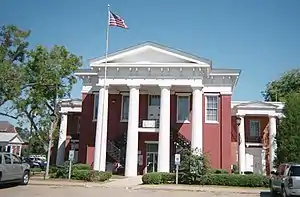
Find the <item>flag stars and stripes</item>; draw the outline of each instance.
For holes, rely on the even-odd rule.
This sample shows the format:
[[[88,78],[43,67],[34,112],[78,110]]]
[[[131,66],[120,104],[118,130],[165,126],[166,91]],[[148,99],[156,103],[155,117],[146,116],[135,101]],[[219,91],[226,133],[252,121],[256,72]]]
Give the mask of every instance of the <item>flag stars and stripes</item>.
[[[123,19],[119,16],[110,11],[109,14],[109,26],[114,26],[122,28],[126,28],[127,30],[128,26],[125,23],[124,19]]]

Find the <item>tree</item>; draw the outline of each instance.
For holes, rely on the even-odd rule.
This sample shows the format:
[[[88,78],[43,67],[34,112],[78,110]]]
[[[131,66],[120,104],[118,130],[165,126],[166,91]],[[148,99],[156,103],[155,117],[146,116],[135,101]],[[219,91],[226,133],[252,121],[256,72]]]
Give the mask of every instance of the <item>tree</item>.
[[[292,93],[286,98],[285,107],[283,111],[285,118],[282,119],[278,127],[276,135],[276,144],[277,142],[276,157],[277,157],[275,163],[278,164],[286,162],[295,162],[300,163],[300,154],[299,156],[300,150],[300,93]]]
[[[266,90],[262,92],[265,101],[278,101],[285,102],[286,100],[286,96],[292,93],[296,92],[300,93],[300,69],[293,69],[283,74],[281,78],[277,80],[270,82],[266,85]]]
[[[30,34],[30,31],[25,31],[21,30],[15,26],[11,25],[0,27],[0,71],[1,75],[0,82],[0,106],[2,109],[0,115],[4,115],[12,118],[17,119],[18,117],[11,114],[12,109],[9,106],[3,109],[5,105],[15,98],[20,96],[21,91],[24,87],[23,74],[23,67],[22,63],[27,60],[26,59],[28,43],[26,40]]]
[[[55,46],[49,50],[43,46],[39,46],[27,53],[29,57],[24,67],[25,80],[29,87],[23,89],[23,92],[22,96],[14,100],[14,106],[18,113],[23,115],[23,117],[27,118],[34,131],[45,130],[49,130],[51,121],[50,118],[51,114],[55,114],[58,118],[59,115],[55,109],[58,100],[64,98],[69,97],[73,86],[76,82],[76,78],[74,74],[75,71],[82,66],[82,62],[81,58],[71,53],[63,46]],[[59,122],[56,119],[55,125]]]

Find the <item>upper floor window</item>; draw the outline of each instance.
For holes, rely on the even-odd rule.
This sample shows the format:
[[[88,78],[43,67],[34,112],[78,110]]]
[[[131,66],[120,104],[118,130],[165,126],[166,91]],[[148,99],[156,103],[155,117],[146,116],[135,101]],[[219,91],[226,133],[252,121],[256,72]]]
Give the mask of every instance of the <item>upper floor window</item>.
[[[97,120],[98,112],[98,107],[99,101],[98,103],[99,99],[99,94],[95,94],[93,95],[94,99],[94,103],[93,107],[94,105],[93,114],[93,120]]]
[[[210,95],[206,96],[206,121],[209,122],[218,122],[218,95]]]
[[[250,120],[250,135],[251,137],[255,137],[259,136],[260,132],[260,121],[258,120]]]
[[[122,99],[121,114],[121,121],[126,121],[128,120],[129,108],[129,95],[122,95]]]
[[[188,95],[177,95],[177,122],[188,122],[189,120],[190,104],[190,96]]]

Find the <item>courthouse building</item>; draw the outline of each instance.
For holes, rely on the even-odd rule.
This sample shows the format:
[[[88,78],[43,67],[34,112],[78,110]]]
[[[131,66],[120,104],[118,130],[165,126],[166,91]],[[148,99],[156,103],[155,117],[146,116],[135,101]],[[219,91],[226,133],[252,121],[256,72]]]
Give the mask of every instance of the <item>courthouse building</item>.
[[[95,170],[105,171],[112,162],[120,162],[125,168],[125,176],[134,176],[148,172],[168,172],[174,169],[174,154],[186,147],[196,148],[208,155],[212,167],[230,171],[235,164],[242,173],[246,171],[252,171],[256,173],[267,173],[273,168],[274,152],[276,145],[273,138],[276,133],[277,122],[282,115],[283,104],[278,102],[246,101],[232,101],[232,95],[241,73],[240,69],[214,68],[210,60],[158,44],[150,42],[146,42],[108,55],[107,62],[105,57],[97,58],[90,60],[90,68],[77,70],[76,75],[83,80],[82,93],[82,100],[62,100],[60,110],[62,115],[56,161],[57,165],[63,163],[67,158],[69,149],[74,149],[76,162],[92,164]],[[105,82],[105,63],[107,67],[107,73]]]

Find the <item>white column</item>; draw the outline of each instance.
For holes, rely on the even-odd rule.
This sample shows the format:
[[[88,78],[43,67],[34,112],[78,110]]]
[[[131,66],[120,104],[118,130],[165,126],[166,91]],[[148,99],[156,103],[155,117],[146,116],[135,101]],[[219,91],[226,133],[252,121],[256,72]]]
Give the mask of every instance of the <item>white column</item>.
[[[64,163],[65,151],[66,142],[67,130],[67,123],[68,115],[66,114],[62,114],[61,116],[61,120],[59,133],[59,137],[57,149],[56,164],[57,165],[62,165]]]
[[[246,165],[246,158],[245,141],[245,135],[244,120],[244,116],[239,116],[240,120],[240,125],[238,127],[238,147],[239,151],[238,152],[238,156],[239,170],[240,174],[244,174],[245,169]]]
[[[19,148],[19,156],[21,156],[22,150],[22,145],[20,145]]]
[[[139,86],[130,86],[129,105],[128,123],[127,136],[126,154],[125,175],[127,177],[137,176],[138,154],[138,134],[139,114]]]
[[[161,172],[169,172],[170,168],[170,86],[161,86],[161,91],[160,112],[159,135],[158,156],[158,171]]]
[[[202,88],[204,87],[193,87],[192,109],[192,125],[191,144],[191,148],[195,150],[196,148],[199,152],[197,153],[201,153],[203,149],[203,123],[202,112],[203,114],[202,107]]]
[[[269,119],[269,126],[270,124],[269,131],[269,136],[270,152],[269,150],[270,158],[270,169],[271,171],[275,169],[274,168],[273,165],[274,167],[275,152],[277,147],[275,139],[276,133],[276,116],[270,116]]]
[[[100,87],[99,94],[97,117],[97,121],[96,132],[95,140],[94,159],[94,164],[93,169],[99,171],[105,171],[106,163],[106,153],[107,125],[107,118],[108,98],[108,87],[104,88],[105,87]],[[106,150],[101,150],[104,146]],[[103,151],[105,151],[105,154],[102,154]],[[102,139],[102,137],[104,138],[106,139]]]

